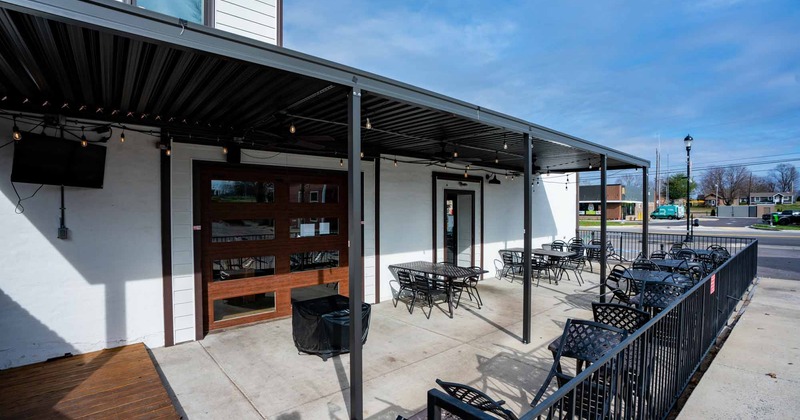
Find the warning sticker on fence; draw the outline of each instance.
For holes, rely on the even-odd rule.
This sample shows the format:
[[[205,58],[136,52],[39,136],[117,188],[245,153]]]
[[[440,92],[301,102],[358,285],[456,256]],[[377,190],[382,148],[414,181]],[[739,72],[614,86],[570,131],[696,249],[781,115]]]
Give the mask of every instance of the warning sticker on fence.
[[[711,276],[710,283],[710,294],[714,294],[715,290],[716,277],[716,273]]]

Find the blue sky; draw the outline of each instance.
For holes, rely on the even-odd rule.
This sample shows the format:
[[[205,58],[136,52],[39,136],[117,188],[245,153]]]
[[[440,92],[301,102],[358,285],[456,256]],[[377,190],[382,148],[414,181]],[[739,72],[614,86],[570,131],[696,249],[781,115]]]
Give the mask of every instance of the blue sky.
[[[694,166],[796,158],[800,167],[800,4],[797,0],[775,1],[717,0],[673,1],[448,1],[284,0],[284,46],[410,83],[600,143],[653,161],[659,137],[664,158],[669,154],[673,169],[683,168],[685,152],[682,140],[688,132],[696,139],[692,152]]]

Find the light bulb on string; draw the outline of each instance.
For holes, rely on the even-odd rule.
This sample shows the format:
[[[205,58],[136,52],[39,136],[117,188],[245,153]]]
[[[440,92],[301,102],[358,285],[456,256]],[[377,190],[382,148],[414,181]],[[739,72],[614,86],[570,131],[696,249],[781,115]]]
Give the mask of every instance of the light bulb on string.
[[[168,147],[167,148],[165,151],[166,156],[171,156],[171,149],[172,148]]]
[[[343,167],[343,160],[341,157],[339,163],[340,167]]]
[[[458,152],[457,145],[453,152],[453,158],[458,158]]]
[[[364,158],[364,155],[365,157],[363,150],[360,154],[360,157],[363,158]]]
[[[125,140],[125,136],[124,127],[123,130],[120,135],[120,143],[124,143],[126,139]]]
[[[395,156],[393,163],[395,168],[396,166],[397,168],[398,164],[396,157]]]
[[[505,174],[505,178],[507,181],[508,177],[508,173],[506,170]]]
[[[365,129],[370,130],[372,129],[372,125],[370,120],[368,116],[366,119]]]
[[[224,154],[228,154],[228,148],[225,146],[223,146],[222,149],[222,153]]]
[[[468,178],[468,172],[466,168],[464,172],[464,177],[467,178]]]
[[[496,150],[495,160],[494,158],[494,163],[497,164],[499,163],[498,153]]]
[[[83,147],[87,147],[88,145],[88,141],[85,135],[84,131],[84,127],[81,127],[82,131],[81,140],[81,146]]]
[[[18,141],[22,139],[22,134],[19,128],[16,123],[16,117],[13,117],[12,140],[13,139],[14,141]]]
[[[292,134],[295,134],[296,132],[296,128],[294,124],[292,123],[291,123],[289,128],[289,132]]]

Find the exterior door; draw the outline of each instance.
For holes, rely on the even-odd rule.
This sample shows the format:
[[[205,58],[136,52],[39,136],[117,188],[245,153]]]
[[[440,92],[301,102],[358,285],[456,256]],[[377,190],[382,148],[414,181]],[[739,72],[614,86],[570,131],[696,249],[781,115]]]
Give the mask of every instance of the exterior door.
[[[292,290],[313,286],[328,285],[346,295],[348,288],[347,207],[346,172],[301,170],[269,167],[248,167],[209,164],[199,166],[196,195],[200,208],[201,248],[204,324],[205,331],[290,315]]]

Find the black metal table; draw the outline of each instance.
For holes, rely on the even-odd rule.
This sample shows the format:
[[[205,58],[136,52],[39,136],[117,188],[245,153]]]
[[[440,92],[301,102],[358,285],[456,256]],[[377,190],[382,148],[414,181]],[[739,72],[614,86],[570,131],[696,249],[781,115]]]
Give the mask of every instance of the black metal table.
[[[415,261],[412,262],[389,265],[389,269],[401,269],[443,278],[446,282],[448,301],[448,306],[450,317],[453,317],[452,297],[453,295],[452,286],[454,280],[463,279],[479,274],[488,273],[488,270],[477,270],[470,268],[457,266],[453,264],[445,263],[434,263],[423,261]]]
[[[646,282],[668,282],[677,284],[683,286],[691,286],[692,282],[689,277],[682,275],[677,275],[673,273],[665,271],[656,271],[641,269],[627,269],[623,275],[626,278]]]
[[[688,269],[694,266],[698,267],[703,268],[699,262],[691,262],[681,259],[653,259],[649,261],[651,261],[662,269],[662,270],[674,272],[682,268]]]

